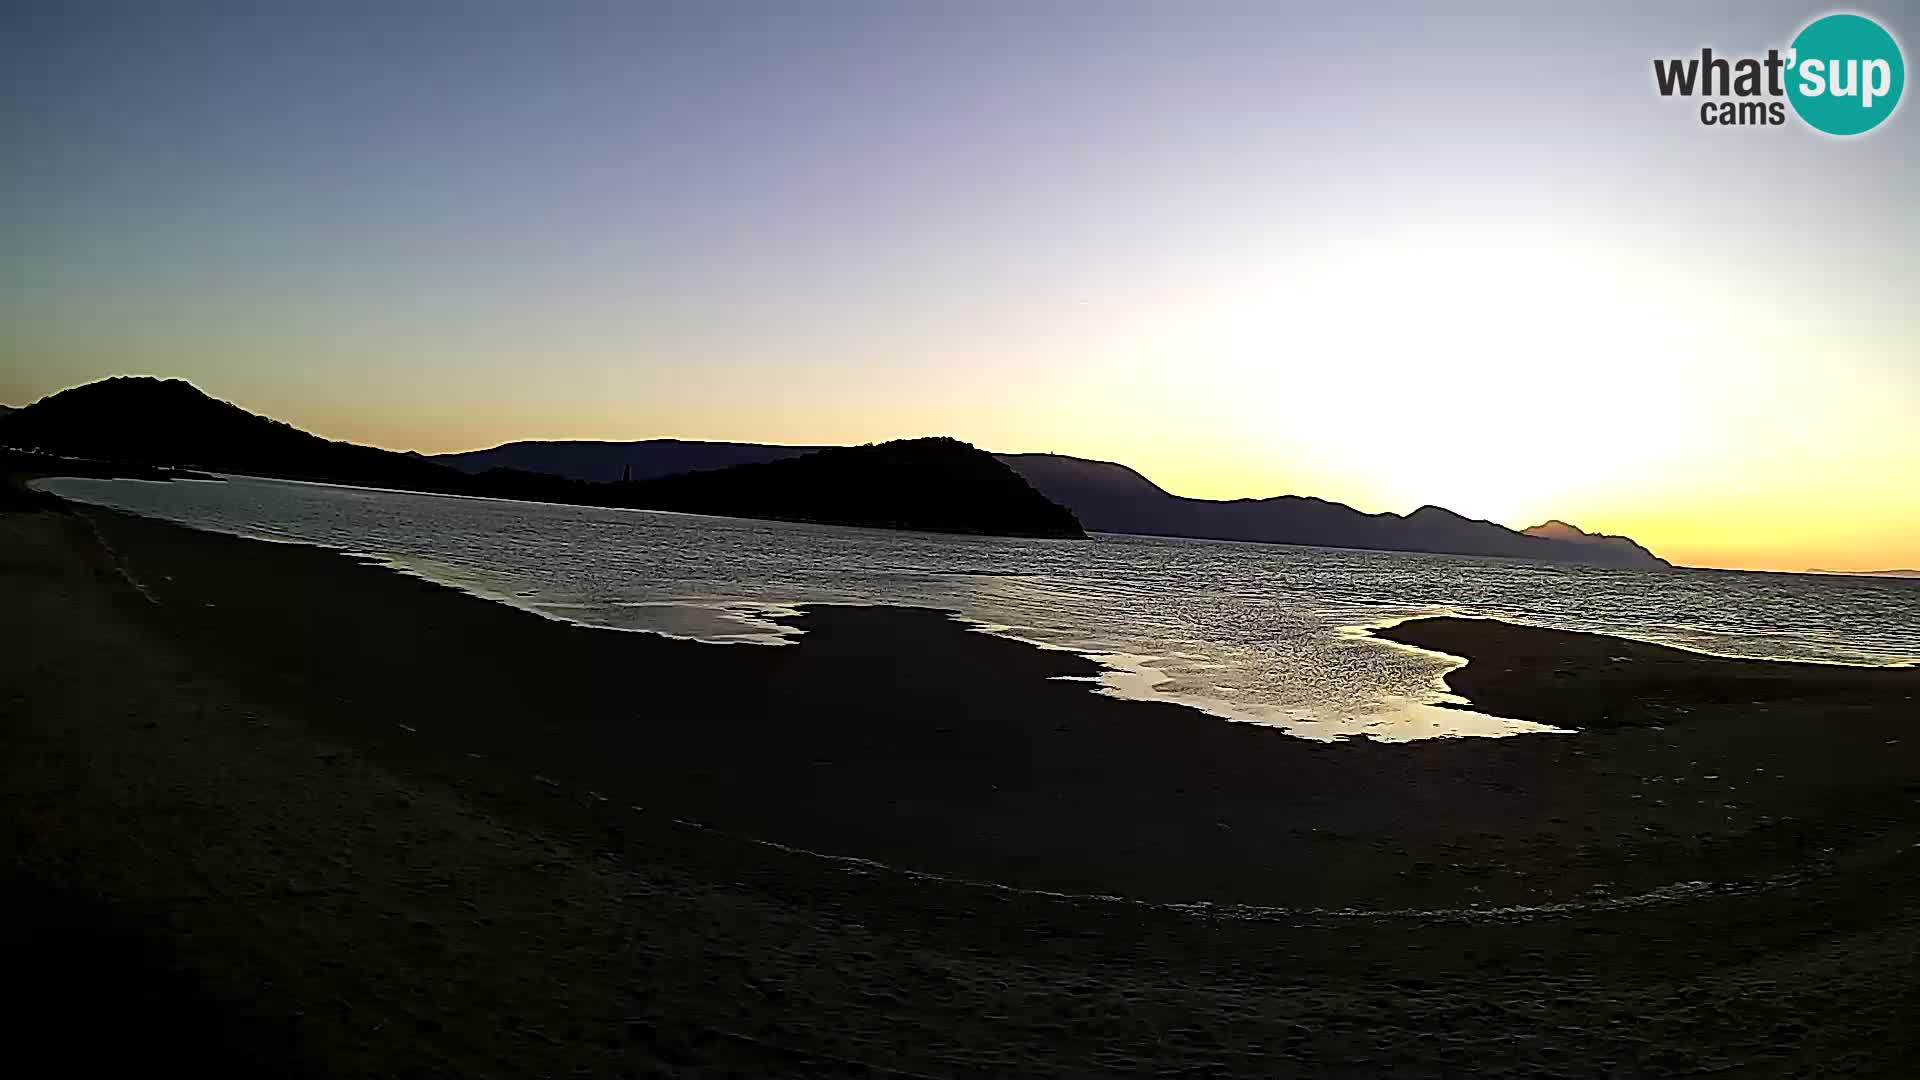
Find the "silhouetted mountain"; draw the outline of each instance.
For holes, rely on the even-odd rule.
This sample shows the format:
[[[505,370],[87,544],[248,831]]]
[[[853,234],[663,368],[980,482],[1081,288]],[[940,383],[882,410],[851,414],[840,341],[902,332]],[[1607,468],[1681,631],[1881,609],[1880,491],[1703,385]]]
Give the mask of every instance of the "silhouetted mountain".
[[[721,468],[792,458],[824,448],[813,446],[789,446],[662,439],[628,442],[588,441],[518,441],[483,450],[437,455],[431,459],[475,475],[500,467],[596,482],[614,482],[625,477],[636,481],[680,473]]]
[[[1616,552],[1629,566],[1635,558],[1659,561],[1650,551],[1629,537],[1609,534],[1592,534],[1566,522],[1556,519],[1552,519],[1522,531],[1524,535],[1558,541],[1595,546]]]
[[[1619,545],[1528,536],[1484,520],[1470,519],[1440,507],[1424,506],[1410,514],[1366,514],[1338,502],[1297,496],[1221,501],[1175,497],[1130,468],[1121,465],[1048,454],[1022,454],[1001,457],[1045,495],[1071,508],[1089,530],[1353,548],[1496,556],[1617,566],[1664,567],[1669,565],[1628,540]]]
[[[787,460],[614,483],[594,483],[526,470],[494,467],[475,476],[419,455],[331,441],[207,396],[185,381],[124,376],[70,389],[0,418],[0,445],[36,454],[88,460],[65,468],[101,476],[131,470],[100,470],[101,463],[154,468],[185,468],[433,492],[935,531],[1031,536],[1084,536],[1070,512],[1048,501],[993,456],[951,439],[923,439],[789,455],[796,448],[773,448]]]
[[[1220,501],[1184,498],[1170,494],[1127,465],[1050,454],[1005,454],[997,456],[1043,495],[1070,510],[1085,528],[1095,531],[1373,549],[1498,556],[1591,564],[1655,568],[1669,565],[1627,538],[1593,536],[1573,529],[1565,536],[1525,535],[1491,522],[1470,519],[1437,507],[1424,507],[1408,515],[1366,514],[1338,502],[1299,496]],[[462,455],[443,455],[436,460],[464,459],[470,463],[513,460],[530,469],[581,478],[617,476],[627,466],[636,479],[679,472],[712,447],[730,459],[773,461],[792,456],[798,448],[735,443],[684,443],[672,439],[625,443],[518,443]]]
[[[18,411],[17,407],[1,404],[0,405],[0,418],[10,413]]]
[[[1071,512],[1040,494],[1007,465],[968,444],[949,438],[921,438],[854,447],[833,447],[778,460],[658,477],[613,485],[631,492],[636,504],[665,509],[845,524],[874,524],[923,530],[1051,537],[1079,537],[1085,535]]]
[[[1001,454],[1000,458],[1043,492],[1052,489],[1083,503],[1103,515],[1123,512],[1128,508],[1156,500],[1176,498],[1132,468],[1121,464],[1052,454]]]
[[[0,418],[0,446],[131,464],[221,471],[438,492],[927,530],[1049,536],[1080,535],[1080,526],[1099,531],[1373,549],[1498,556],[1633,567],[1669,565],[1627,538],[1588,534],[1553,520],[1522,533],[1429,505],[1407,515],[1365,514],[1339,503],[1299,496],[1219,501],[1175,497],[1124,465],[1046,454],[991,455],[950,439],[921,439],[845,449],[653,440],[632,443],[526,442],[437,459],[330,441],[213,399],[183,381],[119,377],[65,391]],[[626,474],[632,482],[605,482]]]
[[[466,491],[472,486],[465,475],[430,460],[354,444],[327,440],[206,395],[185,381],[122,376],[66,390],[0,418],[0,444],[61,455],[151,466],[171,466],[321,481],[438,491]]]

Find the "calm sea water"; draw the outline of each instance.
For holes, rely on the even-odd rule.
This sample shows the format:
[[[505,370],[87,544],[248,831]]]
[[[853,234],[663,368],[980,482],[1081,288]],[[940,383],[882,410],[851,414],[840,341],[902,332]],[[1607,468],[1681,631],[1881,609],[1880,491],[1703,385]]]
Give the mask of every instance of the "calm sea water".
[[[556,618],[592,625],[726,642],[779,645],[800,631],[769,620],[811,602],[902,604],[949,609],[980,629],[1100,658],[1113,667],[1102,688],[1113,695],[1180,700],[1228,718],[1277,725],[1309,738],[1361,734],[1379,738],[1516,734],[1547,729],[1449,707],[1441,678],[1458,660],[1369,638],[1362,629],[1425,614],[1481,615],[1558,628],[1596,631],[1728,655],[1870,664],[1920,662],[1920,582],[1699,570],[1652,572],[1473,558],[1110,535],[1075,541],[957,537],[439,496],[238,478],[218,483],[59,479],[41,485],[65,497],[247,537],[312,544],[365,555],[387,565]]]

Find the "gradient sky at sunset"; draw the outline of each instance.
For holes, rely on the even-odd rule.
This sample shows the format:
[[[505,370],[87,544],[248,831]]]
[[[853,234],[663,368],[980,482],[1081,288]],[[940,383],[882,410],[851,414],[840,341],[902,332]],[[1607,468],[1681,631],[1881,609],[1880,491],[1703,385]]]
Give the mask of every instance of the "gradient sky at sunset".
[[[1174,492],[1209,497],[1306,493],[1398,512],[1431,502],[1520,527],[1551,516],[1638,537],[1676,562],[1759,568],[1877,568],[1920,564],[1920,124],[1910,101],[1877,133],[1846,141],[1786,128],[1705,129],[1693,104],[1654,93],[1651,58],[1781,48],[1823,5],[1485,8],[1445,15],[1341,4],[1317,14],[1286,5],[629,4],[535,18],[536,5],[405,5],[408,15],[226,14],[0,15],[0,399],[13,405],[113,373],[160,373],[332,437],[438,452],[531,437],[686,437],[817,443],[946,432],[1001,451],[1046,450],[1128,462]],[[1920,41],[1920,16],[1863,6],[1906,42]]]

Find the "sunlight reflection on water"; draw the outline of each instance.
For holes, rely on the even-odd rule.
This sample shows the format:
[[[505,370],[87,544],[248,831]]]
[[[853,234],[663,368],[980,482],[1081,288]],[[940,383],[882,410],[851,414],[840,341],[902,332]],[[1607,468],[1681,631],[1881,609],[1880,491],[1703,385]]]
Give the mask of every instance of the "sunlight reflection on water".
[[[787,623],[807,603],[885,603],[947,609],[981,631],[1091,656],[1109,665],[1099,691],[1122,697],[1178,701],[1233,719],[1278,726],[1305,737],[1423,738],[1552,730],[1453,708],[1440,678],[1460,660],[1370,637],[1365,630],[1422,615],[1461,614],[1621,635],[1722,654],[1869,664],[1909,663],[1920,657],[1920,582],[1689,570],[1655,572],[1430,555],[1106,535],[1083,541],[959,537],[426,495],[234,477],[223,484],[59,479],[40,483],[63,496],[243,536],[326,546],[559,620],[717,642],[768,644],[791,642],[802,630]]]

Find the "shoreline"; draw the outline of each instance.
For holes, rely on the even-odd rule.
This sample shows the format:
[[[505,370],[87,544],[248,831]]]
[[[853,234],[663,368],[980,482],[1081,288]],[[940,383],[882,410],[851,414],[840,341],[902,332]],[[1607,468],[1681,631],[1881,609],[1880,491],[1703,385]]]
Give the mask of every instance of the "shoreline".
[[[1438,657],[1445,654],[1401,643],[1371,631],[1405,622],[1454,617],[1490,619],[1543,629],[1616,636],[1722,659],[1744,659],[1783,663],[1799,663],[1860,668],[1920,668],[1920,654],[1837,648],[1820,654],[1803,644],[1768,654],[1736,651],[1657,632],[1638,636],[1633,630],[1594,626],[1556,625],[1551,617],[1534,614],[1511,619],[1499,614],[1461,613],[1449,610],[1446,614],[1383,615],[1368,621],[1332,628],[1336,636],[1390,643]],[[584,505],[455,493],[378,488],[328,482],[236,474],[231,478],[297,486],[384,493],[472,502],[544,506],[559,509],[579,509]],[[773,519],[704,515],[690,512],[624,507],[584,507],[614,512],[682,518],[705,518],[748,525],[769,522],[782,525],[830,531],[874,532],[868,527]],[[1192,545],[1265,548],[1307,552],[1395,554],[1386,550],[1172,537],[1160,537],[1149,534],[1101,533],[1116,539],[1173,540]],[[462,581],[434,577],[405,565],[407,556],[392,557],[369,555],[371,559],[502,603],[517,604],[517,599]],[[301,543],[350,554],[364,554],[353,549],[311,540],[291,540],[284,537],[261,535],[194,522],[176,521],[180,526],[275,543]],[[1228,704],[1224,711],[1199,702],[1210,699],[1191,698],[1188,703],[1231,719],[1247,719],[1265,711],[1265,706],[1217,699]],[[671,630],[586,621],[564,615],[550,615],[563,621],[594,628],[639,629],[694,640],[711,640],[696,634],[680,634]],[[74,499],[73,504],[173,521],[152,508],[119,509],[108,504]],[[1504,556],[1450,555],[1441,557],[1477,562],[1509,563],[1555,567],[1561,564],[1535,563]],[[879,533],[907,533],[935,541],[941,538],[982,539],[979,534],[923,532],[880,528]],[[957,607],[952,609],[957,616],[993,628],[990,632],[1002,632],[996,619],[985,615],[975,616]],[[1083,656],[1101,654],[1112,651],[1096,645],[1068,645],[1062,646]],[[797,603],[869,603],[887,607],[887,601],[803,600]],[[1011,639],[1056,648],[1056,643],[1010,635]],[[61,476],[32,476],[33,481],[66,479]],[[1845,580],[1862,575],[1816,575]],[[1759,571],[1715,570],[1716,573],[1755,573]],[[1716,637],[1727,638],[1729,631],[1712,630]],[[1712,568],[1674,567],[1683,571],[1708,570]],[[783,602],[772,606],[782,608],[793,606],[792,602]],[[1428,553],[1399,552],[1413,557]],[[536,608],[525,608],[540,614],[549,614]],[[1623,568],[1601,568],[1613,573]],[[699,608],[703,605],[692,602],[688,607]],[[75,476],[84,480],[98,477]],[[1256,723],[1271,722],[1253,718]],[[1027,542],[1033,538],[1015,538]]]
[[[1036,631],[998,629],[1023,617],[992,603],[983,609],[965,593],[936,586],[913,589],[918,603],[944,609],[1011,640],[1060,646],[1112,669],[1096,676],[1103,692],[1125,699],[1181,704],[1223,719],[1276,727],[1303,738],[1329,740],[1358,735],[1397,741],[1453,735],[1504,736],[1564,730],[1550,719],[1513,718],[1494,709],[1464,709],[1442,680],[1447,670],[1464,661],[1441,650],[1427,650],[1354,628],[1338,627],[1306,651],[1312,655],[1344,651],[1355,659],[1351,672],[1316,695],[1301,693],[1319,661],[1295,660],[1286,679],[1257,669],[1221,671],[1194,658],[1142,660],[1138,657],[1181,657],[1178,635],[1149,633],[1144,641],[1125,624],[1092,612],[1073,619],[1039,617]],[[371,556],[370,561],[569,624],[647,630],[669,637],[713,643],[789,641],[803,631],[795,621],[771,622],[763,617],[787,612],[738,602],[609,604],[612,599],[678,594],[670,590],[614,587],[600,598],[578,596],[552,572],[501,576],[473,570],[454,547],[437,542],[393,542],[410,551],[435,553],[429,556]],[[857,596],[799,585],[775,575],[765,590],[720,589],[729,596],[809,596],[813,602],[885,603],[889,594]],[[335,529],[293,531],[350,554],[360,554],[354,543],[382,545]],[[255,532],[245,518],[215,515],[229,534],[281,543],[288,538]],[[167,515],[164,497],[144,495],[124,501],[137,513]],[[542,598],[589,602],[567,604],[591,610],[558,610],[544,605]],[[77,494],[115,501],[88,488]],[[1172,678],[1177,684],[1150,689]]]
[[[1497,904],[1558,902],[1600,887],[1642,891],[1713,876],[1664,854],[1650,875],[1631,834],[1647,792],[1634,770],[1660,776],[1716,748],[1702,727],[1744,726],[1784,698],[1790,727],[1808,710],[1903,707],[1920,688],[1911,671],[1721,659],[1645,643],[1482,620],[1418,619],[1376,634],[1397,644],[1466,660],[1444,682],[1471,709],[1572,730],[1573,739],[1319,740],[1215,715],[1177,700],[1147,701],[1099,692],[1110,667],[1080,653],[979,632],[942,610],[819,604],[780,622],[806,631],[781,649],[748,650],[577,624],[328,548],[242,539],[112,511],[75,507],[157,608],[199,605],[185,625],[204,659],[285,709],[310,710],[311,686],[331,683],[360,710],[341,721],[357,736],[421,728],[448,712],[483,745],[442,750],[538,762],[527,771],[630,806],[675,799],[688,819],[773,842],[968,880],[1174,903],[1215,902],[1337,907],[1364,893],[1395,907],[1444,906],[1460,894]],[[1532,777],[1526,787],[1578,782],[1579,816],[1543,813],[1519,784],[1484,782],[1492,767]],[[1747,842],[1769,812],[1758,802],[1737,820],[1712,822],[1711,842]],[[1588,745],[1603,733],[1635,764],[1596,774]],[[1478,838],[1470,848],[1419,821],[1435,804],[1450,806],[1453,828]],[[471,686],[444,686],[484,655],[487,673],[536,668],[536,680],[480,674]],[[363,625],[372,611],[431,628],[436,637]],[[1689,738],[1633,741],[1630,731],[1659,731],[1679,717]],[[625,673],[633,664],[674,675],[644,686]],[[750,791],[716,791],[707,778],[731,773]],[[1748,689],[1753,702],[1719,702],[1722,684]],[[292,619],[300,624],[292,641],[261,634]],[[1128,865],[1141,849],[1162,853],[1148,870]],[[1657,828],[1675,831],[1698,815],[1671,814]],[[1404,863],[1436,867],[1409,887]],[[1588,849],[1609,831],[1599,864]],[[1748,768],[1781,759],[1775,747]]]
[[[278,1018],[247,1022],[266,1048],[294,1038],[304,1059],[387,1072],[432,1053],[466,1071],[528,1072],[614,1063],[827,1075],[1091,1074],[1207,1067],[1225,1076],[1339,1072],[1578,1074],[1739,1061],[1764,1072],[1902,1061],[1901,1001],[1917,1000],[1920,860],[1912,674],[1818,676],[1765,662],[1723,662],[1606,639],[1452,620],[1394,630],[1460,646],[1470,662],[1448,681],[1479,705],[1582,702],[1589,724],[1555,739],[1315,743],[1169,705],[1117,700],[1056,676],[1091,674],[1092,661],[984,635],[931,611],[823,606],[803,613],[810,632],[789,648],[743,650],[566,625],[318,548],[250,541],[86,507],[73,514],[1,513],[0,580],[10,632],[1,798],[18,824],[8,866],[29,893],[104,904],[233,1017],[249,999]],[[392,998],[418,1017],[383,1034],[368,1023]],[[1673,996],[1685,985],[1712,986],[1711,1009]],[[123,583],[93,532],[152,600]]]
[[[1150,666],[1157,656],[1047,640],[1022,633],[1020,629],[955,608],[931,607],[971,630],[1038,649],[1056,651],[1093,662],[1101,669],[1089,676],[1071,675],[1120,700],[1178,705],[1217,720],[1271,728],[1320,743],[1361,735],[1394,742],[1449,736],[1445,734],[1410,734],[1393,728],[1411,714],[1448,707],[1436,672],[1434,700],[1381,693],[1371,702],[1371,715],[1393,718],[1379,721],[1390,728],[1381,734],[1342,729],[1336,709],[1314,717],[1284,716],[1286,707],[1196,693],[1155,693],[1155,689],[1173,678]],[[324,543],[190,523],[73,499],[72,507],[132,516],[237,539],[304,546],[340,555],[563,624],[586,629],[652,634],[665,639],[711,644],[791,645],[807,632],[795,613],[812,606],[885,608],[899,605],[835,600],[762,602],[751,617],[730,613],[714,617],[737,627],[736,634],[683,633],[654,626],[627,626],[587,620],[524,602],[520,596],[415,567],[407,557],[382,555]],[[1470,737],[1500,737],[1537,732],[1531,722],[1473,713],[1477,730],[1458,732]],[[1464,662],[1460,658],[1372,637],[1356,626],[1352,636],[1377,647],[1397,647],[1441,662]],[[711,605],[685,601],[662,601],[659,606],[707,612],[741,603],[718,599]],[[513,502],[492,496],[413,492],[422,496],[478,501]],[[706,516],[686,512],[613,507],[619,512],[690,517]],[[271,478],[280,483],[352,489],[352,485]],[[1252,544],[1257,542],[1200,540],[1195,543]],[[856,526],[817,525],[826,529],[860,529]],[[921,533],[931,539],[943,534]]]
[[[1467,658],[1442,651],[1438,648],[1395,639],[1389,632],[1403,625],[1456,622],[1498,624],[1529,631],[1582,636],[1629,643],[1667,651],[1702,660],[1784,665],[1818,669],[1843,669],[1861,671],[1904,671],[1920,669],[1920,657],[1882,662],[1825,657],[1816,659],[1755,655],[1732,652],[1717,652],[1710,649],[1658,640],[1654,637],[1635,637],[1601,631],[1572,629],[1486,615],[1448,614],[1444,615],[1417,615],[1343,628],[1363,636],[1465,663]],[[1442,637],[1458,631],[1441,631]]]
[[[1720,655],[1651,642],[1592,633],[1544,628],[1483,618],[1443,617],[1409,620],[1371,632],[1378,637],[1468,661],[1444,676],[1449,690],[1468,701],[1531,719],[1551,714],[1580,727],[1657,726],[1697,711],[1767,706],[1784,701],[1849,708],[1896,707],[1920,700],[1920,673],[1910,664],[1874,665],[1763,659]],[[1583,682],[1579,695],[1567,694],[1552,684],[1575,675]],[[1541,674],[1551,666],[1552,678]]]

